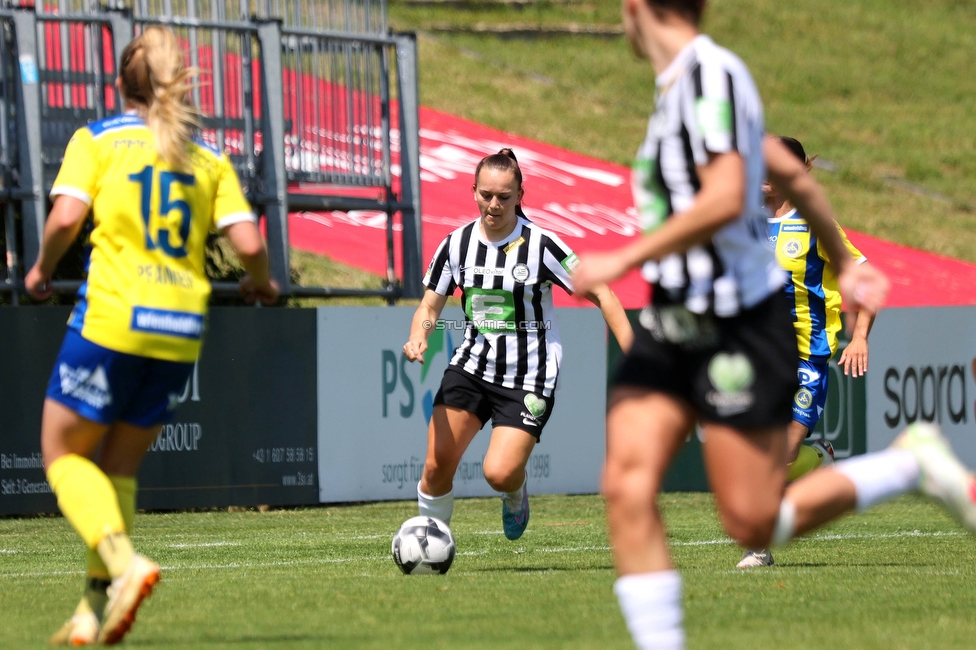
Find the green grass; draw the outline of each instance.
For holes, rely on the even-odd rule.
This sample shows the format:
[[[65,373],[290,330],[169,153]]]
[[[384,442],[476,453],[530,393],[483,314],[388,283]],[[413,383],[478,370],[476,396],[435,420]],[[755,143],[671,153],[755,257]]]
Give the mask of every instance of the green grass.
[[[164,566],[164,579],[125,643],[131,647],[176,648],[506,648],[632,648],[612,592],[613,574],[601,500],[595,496],[533,498],[533,518],[525,536],[513,544],[501,535],[497,499],[458,500],[454,524],[460,552],[448,576],[401,577],[389,556],[389,538],[400,522],[415,512],[415,504],[404,502],[289,510],[138,515],[134,544]],[[686,626],[690,648],[970,648],[976,631],[975,542],[938,509],[917,497],[905,498],[834,525],[822,533],[776,553],[777,567],[745,572],[734,569],[740,551],[724,538],[706,494],[672,494],[661,497],[675,559],[684,579]],[[80,593],[83,556],[80,543],[63,518],[0,519],[0,608],[3,624],[0,648],[38,648],[69,613]]]
[[[970,73],[976,44],[976,15],[969,0],[809,0],[800,4],[775,0],[714,0],[706,11],[703,30],[740,55],[751,68],[765,101],[769,131],[797,136],[810,150],[836,166],[837,172],[817,171],[845,225],[892,241],[976,262],[976,116],[970,100],[976,96],[976,77]],[[623,38],[560,37],[527,39],[431,31],[450,23],[462,28],[480,24],[557,26],[575,22],[607,26],[619,25],[619,2],[538,2],[522,8],[481,3],[435,7],[391,0],[388,13],[393,29],[420,31],[420,96],[423,105],[601,159],[628,165],[644,133],[653,97],[653,72],[630,53]]]

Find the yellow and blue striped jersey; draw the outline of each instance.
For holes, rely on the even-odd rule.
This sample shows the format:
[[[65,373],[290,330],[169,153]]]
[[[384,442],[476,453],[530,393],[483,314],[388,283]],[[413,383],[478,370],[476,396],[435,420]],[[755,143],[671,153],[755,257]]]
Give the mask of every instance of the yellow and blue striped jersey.
[[[94,220],[86,281],[81,288],[68,325],[92,342],[115,351],[171,361],[192,362],[199,356],[210,285],[205,272],[205,246],[208,233],[240,221],[255,219],[228,158],[199,140],[191,145],[190,169],[177,171],[158,157],[152,134],[141,117],[130,112],[95,122],[74,132],[50,195],[69,195],[90,204]]]
[[[801,359],[826,363],[837,349],[837,334],[841,327],[840,315],[842,304],[837,277],[825,253],[818,245],[817,239],[806,222],[795,209],[781,217],[768,219],[769,239],[775,249],[777,261],[791,276],[791,281],[785,288],[792,301],[794,325],[796,330],[799,355]],[[842,239],[858,264],[866,259],[851,243],[841,228],[837,226]]]

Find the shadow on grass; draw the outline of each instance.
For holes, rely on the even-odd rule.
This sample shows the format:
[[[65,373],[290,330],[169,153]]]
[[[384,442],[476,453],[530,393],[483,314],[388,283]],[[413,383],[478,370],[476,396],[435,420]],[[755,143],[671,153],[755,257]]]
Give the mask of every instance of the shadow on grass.
[[[789,569],[796,568],[838,568],[845,569],[855,567],[902,567],[911,566],[912,568],[925,567],[934,567],[934,564],[919,564],[903,562],[857,562],[853,563],[847,562],[791,562],[787,563],[777,563],[773,570],[777,568]]]

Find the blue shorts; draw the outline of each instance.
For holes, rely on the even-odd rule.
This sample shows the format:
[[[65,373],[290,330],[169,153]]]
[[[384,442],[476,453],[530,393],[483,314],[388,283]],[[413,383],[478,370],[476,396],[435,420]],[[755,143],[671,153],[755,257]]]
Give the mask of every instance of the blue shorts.
[[[794,397],[793,404],[793,420],[806,426],[808,431],[812,431],[821,417],[827,397],[827,387],[829,368],[827,363],[814,362],[800,359],[799,363],[798,376],[800,386]]]
[[[106,425],[119,421],[142,427],[165,424],[172,421],[179,398],[182,394],[195,364],[160,360],[113,351],[95,344],[83,338],[77,330],[68,328],[49,381],[46,396],[66,406],[85,418]]]

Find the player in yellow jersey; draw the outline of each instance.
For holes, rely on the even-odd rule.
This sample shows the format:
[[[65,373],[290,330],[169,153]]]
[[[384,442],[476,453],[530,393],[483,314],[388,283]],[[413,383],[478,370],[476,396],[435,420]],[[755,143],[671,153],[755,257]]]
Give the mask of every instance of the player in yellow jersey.
[[[51,193],[54,204],[45,226],[41,250],[25,281],[28,292],[39,301],[51,295],[50,280],[60,258],[78,235],[90,209],[94,218],[87,278],[79,293],[47,390],[41,425],[41,444],[46,474],[63,513],[88,546],[85,594],[71,618],[50,640],[55,644],[81,645],[118,643],[133,623],[137,608],[159,580],[160,566],[133,551],[128,534],[135,514],[136,472],[144,455],[162,425],[172,420],[177,402],[200,351],[210,287],[205,271],[205,241],[214,229],[230,239],[248,274],[240,283],[244,297],[270,304],[278,298],[278,287],[269,275],[267,252],[253,214],[227,157],[193,138],[199,113],[186,99],[196,70],[185,67],[178,41],[171,30],[152,25],[123,50],[117,83],[126,113],[81,127],[71,138]]]
[[[768,235],[779,263],[791,276],[786,291],[790,299],[799,355],[798,377],[800,385],[793,401],[793,419],[788,428],[788,480],[792,481],[824,464],[833,463],[833,449],[827,440],[817,440],[808,446],[802,444],[820,419],[827,398],[828,364],[838,347],[837,335],[841,328],[841,297],[836,274],[829,263],[829,258],[817,240],[809,225],[792,204],[767,182],[764,186],[766,204],[770,211]],[[845,372],[859,378],[867,371],[868,349],[867,339],[874,317],[863,310],[857,314],[850,342],[838,359]],[[746,551],[737,566],[743,568],[773,565],[773,557],[768,549]],[[808,158],[801,143],[792,137],[778,137],[781,143],[811,171],[813,158]],[[856,263],[863,263],[866,259],[838,226],[841,239]]]

